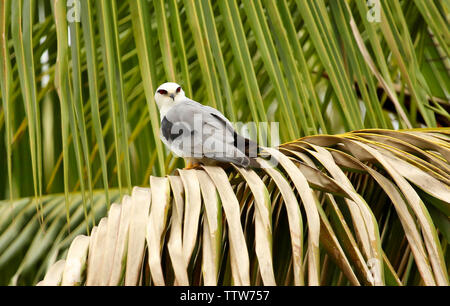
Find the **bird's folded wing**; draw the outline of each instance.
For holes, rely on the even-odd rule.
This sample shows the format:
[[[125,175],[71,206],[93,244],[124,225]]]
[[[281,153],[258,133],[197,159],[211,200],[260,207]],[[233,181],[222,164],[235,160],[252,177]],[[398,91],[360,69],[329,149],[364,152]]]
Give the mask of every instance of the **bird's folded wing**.
[[[161,138],[175,153],[184,157],[193,156],[195,152],[211,158],[229,156],[246,156],[234,146],[235,136],[236,134],[230,122],[218,111],[213,108],[205,106],[191,100],[187,100],[186,102],[176,103],[166,114],[161,123]]]

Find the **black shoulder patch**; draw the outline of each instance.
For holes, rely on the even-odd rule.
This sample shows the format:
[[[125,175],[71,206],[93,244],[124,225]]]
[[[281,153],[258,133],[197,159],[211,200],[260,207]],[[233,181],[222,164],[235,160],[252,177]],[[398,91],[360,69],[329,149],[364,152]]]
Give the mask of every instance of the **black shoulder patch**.
[[[175,139],[183,134],[183,130],[179,130],[179,132],[177,133],[172,133],[173,123],[169,121],[166,117],[164,117],[161,123],[161,130],[164,138],[171,141],[175,140]]]
[[[209,114],[211,115],[220,121],[227,126],[227,122],[222,118],[216,114],[212,113]]]

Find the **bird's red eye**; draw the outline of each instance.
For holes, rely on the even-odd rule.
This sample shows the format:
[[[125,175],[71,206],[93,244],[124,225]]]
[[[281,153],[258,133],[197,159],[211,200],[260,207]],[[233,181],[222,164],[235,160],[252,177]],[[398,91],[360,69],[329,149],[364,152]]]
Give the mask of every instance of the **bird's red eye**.
[[[158,90],[158,93],[162,95],[165,95],[169,92],[165,91],[167,90],[162,89]]]
[[[179,93],[181,91],[181,87],[179,87],[176,89],[176,93]]]

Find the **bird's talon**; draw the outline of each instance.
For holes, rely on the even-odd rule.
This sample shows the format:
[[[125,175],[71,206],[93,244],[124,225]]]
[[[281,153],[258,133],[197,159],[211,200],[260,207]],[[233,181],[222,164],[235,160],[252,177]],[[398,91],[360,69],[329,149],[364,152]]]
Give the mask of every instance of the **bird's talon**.
[[[200,168],[201,164],[199,163],[188,163],[188,165],[183,169],[186,170],[196,169]]]

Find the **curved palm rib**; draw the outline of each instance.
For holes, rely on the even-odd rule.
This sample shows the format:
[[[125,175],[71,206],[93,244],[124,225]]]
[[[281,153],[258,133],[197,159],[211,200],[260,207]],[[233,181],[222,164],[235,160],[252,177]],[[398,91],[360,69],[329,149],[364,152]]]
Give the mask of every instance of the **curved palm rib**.
[[[167,178],[150,177],[150,188],[134,188],[131,197],[125,196],[121,206],[113,205],[107,217],[103,218],[90,237],[79,236],[72,243],[66,256],[51,267],[40,285],[58,284],[121,285],[153,284],[157,285],[218,284],[265,285],[306,284],[399,285],[406,284],[449,285],[444,258],[450,203],[450,131],[445,129],[395,131],[381,130],[362,130],[335,136],[327,135],[307,137],[282,145],[279,150],[268,150],[281,162],[277,167],[256,170],[231,169],[228,173],[217,167],[205,167],[200,170],[179,170],[178,175]],[[413,264],[405,268],[404,261],[413,258]],[[394,256],[400,249],[405,255],[400,258]],[[340,275],[339,280],[333,280],[335,275]]]

